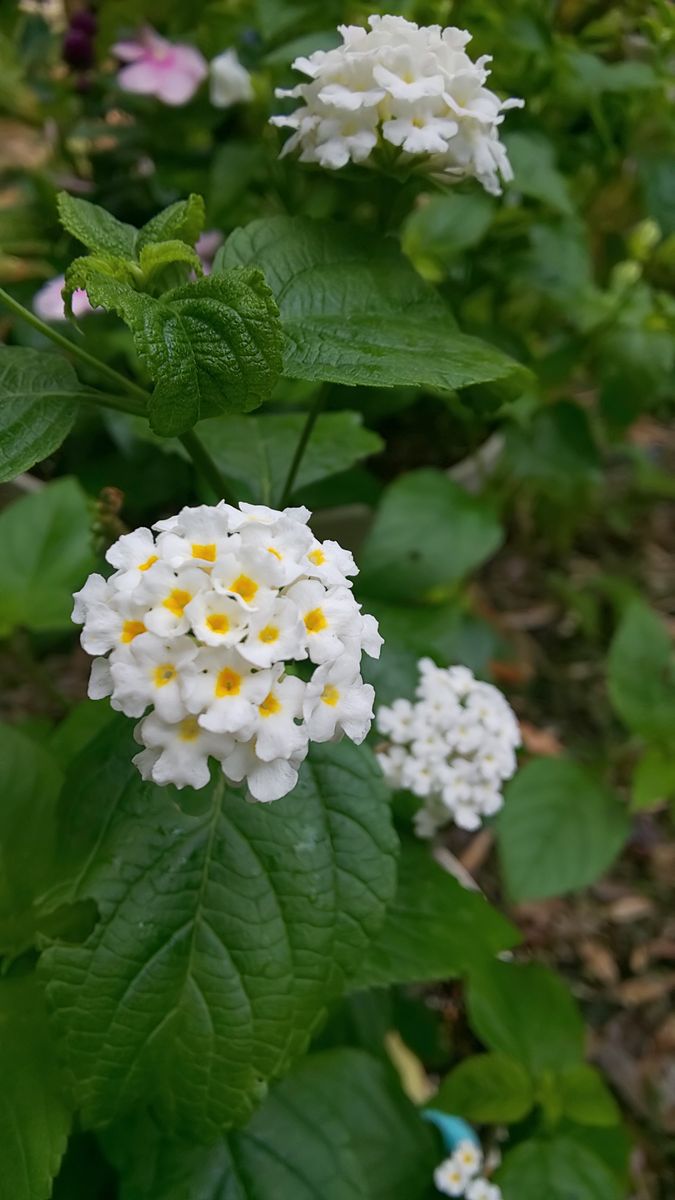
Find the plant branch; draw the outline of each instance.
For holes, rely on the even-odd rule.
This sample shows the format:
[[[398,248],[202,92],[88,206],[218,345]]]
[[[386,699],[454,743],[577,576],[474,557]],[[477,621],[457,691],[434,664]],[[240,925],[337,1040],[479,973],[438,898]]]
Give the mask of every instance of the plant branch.
[[[281,508],[285,507],[291,495],[300,465],[317,419],[323,407],[326,395],[326,386],[324,385],[319,388],[310,408],[293,456],[279,502]]]
[[[237,500],[230,491],[216,463],[193,429],[179,436],[179,439],[190,456],[195,466],[209,485],[216,493],[220,497],[232,504],[237,504]]]

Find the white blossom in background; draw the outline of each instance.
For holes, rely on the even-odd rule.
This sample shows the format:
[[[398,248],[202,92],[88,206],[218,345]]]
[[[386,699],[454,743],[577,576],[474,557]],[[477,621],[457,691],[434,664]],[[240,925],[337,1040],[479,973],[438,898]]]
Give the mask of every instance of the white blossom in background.
[[[94,658],[88,692],[94,700],[109,696],[112,707],[139,721],[134,734],[143,749],[133,759],[143,777],[160,784],[201,788],[210,780],[209,758],[216,759],[230,783],[246,782],[252,799],[271,802],[292,791],[311,742],[339,741],[344,735],[360,745],[370,729],[375,691],[359,675],[362,652],[378,658],[382,641],[373,618],[363,614],[353,595],[350,577],[358,573],[351,554],[333,542],[318,542],[307,523],[311,514],[306,508],[275,509],[243,503],[237,508],[224,503],[184,509],[175,516],[122,536],[106,553],[113,571],[108,580],[94,573],[74,598],[73,620],[82,625],[81,644]],[[293,664],[304,664],[295,674]]]
[[[434,1171],[434,1182],[438,1192],[451,1197],[464,1197],[468,1200],[502,1200],[501,1189],[480,1175],[483,1165],[483,1155],[479,1146],[467,1139],[456,1146],[451,1156],[445,1159]]]
[[[424,801],[415,818],[416,831],[420,837],[431,837],[442,826],[452,820],[462,829],[476,830],[484,818],[496,813],[503,804],[502,783],[513,775],[516,768],[516,750],[520,743],[520,731],[515,715],[501,692],[492,685],[475,679],[472,672],[463,665],[440,669],[428,658],[419,662],[420,678],[414,702],[399,698],[391,706],[378,709],[376,720],[378,730],[388,741],[378,749],[378,758],[385,777],[392,787],[407,789]]]
[[[240,61],[235,49],[228,49],[212,59],[209,67],[210,81],[210,101],[215,108],[228,108],[236,104],[253,100],[254,91],[250,74]]]
[[[283,148],[282,155],[298,150],[301,160],[333,169],[373,160],[376,153],[386,149],[388,162],[395,158],[451,182],[474,176],[491,194],[500,194],[500,177],[506,181],[514,178],[507,155],[498,135],[506,110],[524,105],[520,99],[502,100],[487,87],[489,55],[473,61],[465,50],[472,36],[465,30],[437,25],[422,27],[399,16],[370,16],[367,29],[357,26],[339,26],[343,42],[338,48],[296,58],[292,66],[310,80],[289,89],[277,89],[277,96],[302,101],[292,114],[272,116],[270,123],[293,130]]]
[[[34,312],[44,321],[67,321],[67,317],[63,295],[63,289],[65,285],[65,275],[60,275],[48,281],[34,295],[32,304]],[[76,289],[72,295],[72,310],[75,317],[79,318],[95,311],[90,305],[86,291],[82,289]]]

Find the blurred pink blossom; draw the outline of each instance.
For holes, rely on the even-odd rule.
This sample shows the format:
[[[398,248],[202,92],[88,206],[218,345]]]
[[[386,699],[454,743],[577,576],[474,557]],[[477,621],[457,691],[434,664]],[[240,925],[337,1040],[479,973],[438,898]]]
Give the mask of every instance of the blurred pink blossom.
[[[224,236],[219,230],[207,230],[202,233],[195,246],[195,249],[201,260],[205,276],[210,274],[215,256],[216,252],[224,242]]]
[[[46,321],[66,320],[66,314],[62,291],[65,281],[64,276],[60,275],[44,284],[33,297],[33,309],[37,316]],[[77,318],[93,312],[85,290],[79,289],[73,293],[72,300],[73,313]]]
[[[147,26],[135,40],[122,41],[113,46],[113,51],[119,59],[128,64],[121,69],[118,75],[118,83],[122,89],[135,93],[154,96],[167,105],[178,106],[183,105],[191,99],[208,73],[208,65],[201,53],[189,45],[169,42]]]

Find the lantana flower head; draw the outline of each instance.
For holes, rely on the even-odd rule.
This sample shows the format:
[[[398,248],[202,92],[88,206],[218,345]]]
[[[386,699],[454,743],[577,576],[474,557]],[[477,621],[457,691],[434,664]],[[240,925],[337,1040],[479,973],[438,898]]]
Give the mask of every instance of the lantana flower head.
[[[451,1197],[463,1197],[467,1200],[501,1200],[502,1194],[499,1187],[491,1183],[479,1173],[483,1168],[483,1154],[478,1144],[467,1139],[459,1142],[450,1157],[446,1158],[434,1171],[434,1182],[438,1192]]]
[[[310,80],[290,89],[277,89],[277,96],[303,102],[292,114],[271,117],[272,124],[292,129],[281,155],[300,150],[300,160],[336,170],[350,163],[373,162],[380,151],[450,182],[473,176],[491,193],[500,194],[500,177],[506,181],[513,177],[507,154],[498,134],[506,110],[523,105],[520,99],[502,100],[487,87],[489,56],[472,61],[465,49],[472,36],[465,30],[437,25],[422,27],[399,16],[370,16],[367,29],[357,26],[339,26],[343,45],[297,58],[292,65]]]
[[[192,98],[208,74],[208,65],[203,55],[194,47],[180,43],[172,43],[147,26],[133,39],[119,42],[112,47],[113,53],[126,64],[118,73],[117,82],[123,90],[134,93],[153,96],[169,106],[182,106]]]
[[[382,641],[373,618],[363,614],[352,593],[351,577],[358,571],[350,553],[335,543],[318,541],[307,524],[311,513],[305,508],[275,509],[243,503],[236,508],[224,503],[185,509],[173,517],[122,536],[106,553],[113,572],[108,579],[94,573],[76,595],[72,619],[83,625],[81,644],[94,657],[88,693],[94,699],[109,696],[112,707],[139,721],[134,734],[143,749],[133,758],[143,778],[159,783],[202,788],[210,779],[209,758],[216,759],[230,783],[246,782],[251,798],[270,802],[292,791],[311,742],[339,741],[345,735],[358,744],[367,736],[373,716],[374,690],[359,675],[362,652],[378,658]]]
[[[217,108],[228,108],[239,103],[247,102],[253,99],[254,93],[251,75],[239,60],[236,50],[231,47],[215,57],[210,64],[210,97],[212,105]]]
[[[378,710],[376,721],[378,730],[388,741],[377,751],[380,765],[391,786],[408,790],[425,801],[415,816],[416,832],[423,837],[430,837],[442,826],[452,820],[465,830],[477,829],[485,816],[493,815],[503,804],[501,786],[516,770],[516,749],[520,743],[520,731],[515,715],[502,694],[493,685],[477,680],[469,669],[463,666],[439,668],[428,658],[419,662],[420,678],[414,702],[402,698]]]

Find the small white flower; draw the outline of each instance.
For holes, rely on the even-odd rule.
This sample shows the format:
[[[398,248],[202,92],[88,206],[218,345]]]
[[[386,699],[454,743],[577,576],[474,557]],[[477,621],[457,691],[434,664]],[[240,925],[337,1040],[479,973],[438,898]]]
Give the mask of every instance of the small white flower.
[[[305,631],[304,644],[313,663],[322,664],[334,660],[344,652],[344,646],[339,634],[349,632],[351,628],[360,627],[361,617],[358,607],[350,591],[344,587],[325,588],[318,580],[303,580],[288,589],[287,595],[297,607],[303,622]]]
[[[319,742],[336,740],[344,733],[358,745],[364,740],[370,728],[373,716],[374,689],[370,684],[364,684],[358,671],[358,663],[344,656],[333,663],[328,663],[318,668],[307,686],[303,711],[310,739]]]
[[[215,650],[209,647],[198,651],[194,663],[194,670],[183,688],[188,712],[199,714],[199,724],[213,732],[235,734],[242,740],[250,738],[256,723],[256,710],[267,694],[272,680],[271,672],[255,672],[236,650]]]
[[[299,724],[302,718],[304,696],[307,685],[297,677],[288,675],[280,678],[282,668],[278,668],[269,683],[269,691],[258,706],[254,730],[256,755],[265,763],[284,758],[293,758],[299,755],[304,758],[307,748],[309,730]]]
[[[105,654],[116,647],[129,645],[137,636],[148,631],[145,621],[146,609],[140,605],[127,593],[120,592],[111,601],[93,603],[88,607],[80,639],[82,647],[90,654],[97,655]]]
[[[151,703],[160,716],[168,722],[178,722],[188,713],[180,689],[194,670],[194,661],[198,653],[196,644],[188,637],[177,637],[166,641],[151,633],[143,633],[132,641],[124,658],[113,657],[109,662],[113,685],[111,706],[131,717],[140,717]]]
[[[146,578],[133,593],[134,600],[146,606],[145,623],[149,631],[163,638],[175,636],[190,631],[190,621],[186,609],[198,594],[209,587],[209,576],[197,566],[188,566],[176,571],[166,562],[157,563]]]
[[[377,713],[376,720],[378,730],[383,734],[389,737],[393,743],[405,743],[411,740],[413,722],[415,717],[415,710],[413,704],[406,699],[399,698],[389,707],[381,706]]]
[[[139,528],[131,533],[120,537],[116,543],[109,548],[106,554],[106,560],[118,570],[111,576],[110,582],[114,587],[127,591],[134,589],[159,560],[152,532],[146,528]]]
[[[438,1191],[445,1195],[453,1197],[459,1197],[464,1196],[468,1177],[454,1157],[450,1157],[441,1163],[434,1172],[434,1182]]]
[[[74,593],[74,604],[71,616],[72,621],[79,624],[84,623],[91,605],[98,603],[110,603],[114,593],[112,586],[99,574],[93,573],[88,578],[82,589]]]
[[[348,577],[358,574],[358,569],[350,552],[342,548],[337,542],[329,540],[322,542],[313,540],[302,559],[302,574],[316,578],[327,587],[340,585],[351,586]]]
[[[135,740],[147,748],[132,759],[144,778],[159,784],[171,783],[180,789],[185,786],[201,788],[209,782],[210,774],[208,759],[211,755],[220,760],[230,752],[234,745],[234,739],[210,733],[199,725],[196,717],[192,715],[187,716],[177,723],[167,723],[156,712],[152,712],[141,721],[134,731]]]
[[[223,761],[223,771],[231,781],[237,783],[245,779],[250,793],[255,800],[266,803],[276,800],[288,794],[296,786],[301,756],[289,759],[280,758],[265,762],[260,760],[256,752],[255,742],[237,744],[232,751]]]
[[[474,1142],[468,1139],[459,1142],[455,1148],[453,1153],[453,1157],[466,1173],[469,1177],[473,1177],[481,1170],[483,1163],[483,1156],[481,1148]]]
[[[305,639],[305,628],[297,607],[288,597],[282,597],[249,616],[246,642],[241,647],[240,653],[251,664],[259,668],[264,668],[285,659],[299,660],[306,658]]]
[[[258,549],[241,547],[239,552],[226,553],[216,561],[211,571],[211,584],[217,592],[235,597],[248,610],[258,610],[269,605],[274,598],[274,588],[278,586],[280,565],[274,556]]]
[[[253,99],[254,93],[250,74],[239,60],[236,50],[228,49],[212,59],[209,67],[210,77],[210,97],[212,105],[217,108],[227,108],[242,102],[247,102]]]
[[[466,1193],[466,1200],[502,1200],[502,1193],[500,1188],[496,1185],[490,1183],[484,1179],[480,1178],[472,1181],[468,1186]]]
[[[198,592],[184,607],[184,614],[192,631],[198,640],[209,646],[228,647],[236,645],[246,636],[249,626],[250,616],[246,609],[233,597],[209,589]]]

